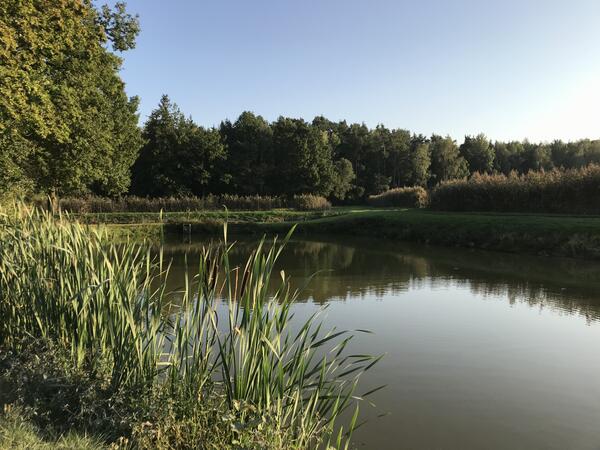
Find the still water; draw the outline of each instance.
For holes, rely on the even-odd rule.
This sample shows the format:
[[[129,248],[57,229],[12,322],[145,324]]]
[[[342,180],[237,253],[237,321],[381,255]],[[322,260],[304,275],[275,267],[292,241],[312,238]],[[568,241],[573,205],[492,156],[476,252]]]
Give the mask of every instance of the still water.
[[[364,376],[362,387],[364,391],[383,384],[387,387],[371,396],[374,407],[364,404],[361,408],[362,418],[369,421],[355,433],[354,446],[368,449],[600,449],[600,263],[410,245],[373,239],[312,238],[291,241],[280,259],[280,265],[299,287],[312,274],[319,271],[295,306],[296,315],[302,319],[328,303],[325,325],[346,329],[370,328],[375,334],[358,336],[352,348],[356,353],[385,354],[384,359]],[[184,254],[192,265],[202,243],[166,243],[165,254],[174,261],[174,271],[184,271]],[[232,257],[240,263],[257,243],[252,241],[239,241]]]

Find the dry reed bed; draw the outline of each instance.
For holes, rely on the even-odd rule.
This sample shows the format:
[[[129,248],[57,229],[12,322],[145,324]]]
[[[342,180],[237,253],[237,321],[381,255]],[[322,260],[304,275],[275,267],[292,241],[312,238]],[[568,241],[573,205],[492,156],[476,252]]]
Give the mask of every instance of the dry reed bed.
[[[600,165],[591,165],[580,169],[531,172],[524,175],[513,173],[509,175],[485,175],[477,174],[467,180],[455,180],[442,183],[431,192],[431,209],[450,211],[482,211],[573,214],[595,215],[600,214]]]

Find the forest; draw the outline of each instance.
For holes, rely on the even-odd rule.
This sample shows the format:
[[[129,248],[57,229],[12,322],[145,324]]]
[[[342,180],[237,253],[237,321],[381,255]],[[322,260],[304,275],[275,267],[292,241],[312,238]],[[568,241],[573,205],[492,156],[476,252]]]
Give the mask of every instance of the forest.
[[[336,203],[361,203],[370,196],[403,186],[419,186],[431,188],[445,181],[468,178],[474,174],[526,174],[532,171],[579,168],[600,162],[600,140],[584,140],[570,142],[532,143],[527,141],[493,142],[484,135],[466,136],[460,145],[450,136],[433,135],[428,137],[402,129],[390,129],[380,124],[374,129],[358,123],[334,122],[320,115],[309,122],[302,119],[280,117],[272,123],[250,111],[245,111],[234,121],[224,120],[218,128],[207,128],[197,124],[164,95],[141,128],[131,122],[128,136],[136,136],[119,149],[119,157],[112,159],[99,147],[97,159],[106,163],[80,179],[74,181],[66,169],[80,161],[64,159],[64,171],[57,167],[56,174],[66,174],[49,180],[36,171],[29,179],[24,170],[18,184],[31,187],[32,192],[46,194],[54,190],[58,195],[85,196],[90,194],[113,197],[129,194],[145,197],[178,197],[217,194],[280,196],[311,194],[327,197]]]
[[[381,124],[372,130],[364,124],[331,121],[319,115],[310,122],[300,119],[280,117],[272,123],[249,111],[244,112],[233,122],[225,119],[218,128],[209,129],[201,127],[186,116],[164,95],[141,130],[144,143],[132,168],[132,182],[129,192],[141,196],[170,196],[218,194],[259,195],[293,195],[307,193],[328,197],[336,202],[360,202],[370,195],[405,186],[433,187],[443,181],[465,178],[475,173],[524,174],[531,171],[578,168],[600,161],[600,141],[584,140],[566,143],[558,140],[549,144],[524,142],[492,142],[483,134],[467,136],[460,145],[449,136],[434,135],[427,137],[402,129],[390,129]]]
[[[138,18],[128,13],[123,3],[117,3],[115,8],[96,8],[89,2],[46,2],[11,2],[0,4],[0,16],[3,29],[0,63],[0,195],[100,196],[113,198],[129,194],[146,197],[200,196],[216,194],[291,196],[305,193],[323,196],[336,203],[361,203],[371,195],[404,186],[433,187],[443,181],[466,178],[475,173],[500,174],[525,174],[531,171],[578,168],[600,161],[600,140],[543,143],[492,141],[483,134],[465,137],[461,143],[448,136],[415,134],[407,130],[379,125],[372,129],[363,123],[334,122],[320,115],[309,122],[301,118],[280,117],[271,122],[250,111],[242,112],[235,121],[224,120],[215,129],[202,126],[186,116],[166,94],[142,125],[138,112],[139,98],[127,96],[119,72],[122,65],[121,53],[135,47],[135,39],[140,29]]]

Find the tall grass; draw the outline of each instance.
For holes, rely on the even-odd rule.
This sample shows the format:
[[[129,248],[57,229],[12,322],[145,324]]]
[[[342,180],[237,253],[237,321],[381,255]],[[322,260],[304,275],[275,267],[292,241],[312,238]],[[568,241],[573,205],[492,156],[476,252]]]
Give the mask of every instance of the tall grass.
[[[338,426],[340,415],[358,399],[355,392],[359,376],[377,362],[379,358],[347,354],[346,348],[353,334],[343,331],[323,332],[318,313],[311,317],[295,333],[291,331],[292,305],[299,292],[291,290],[287,276],[282,271],[274,294],[269,294],[276,261],[289,237],[269,245],[263,241],[242,267],[232,267],[228,256],[232,246],[225,238],[222,244],[204,249],[196,275],[181,279],[182,289],[169,293],[165,285],[171,274],[162,257],[153,258],[143,246],[132,243],[113,245],[102,230],[91,229],[63,217],[55,218],[46,213],[19,206],[12,214],[0,211],[0,348],[19,350],[32,339],[50,340],[68,351],[72,367],[90,373],[103,373],[114,392],[149,393],[158,390],[187,405],[185,415],[192,416],[218,398],[224,398],[227,410],[244,426],[266,420],[279,436],[285,436],[286,448],[305,448],[328,444],[341,448],[356,424],[356,414],[345,430]]]
[[[423,187],[417,186],[412,187],[403,187],[391,189],[377,195],[368,196],[367,203],[372,206],[385,207],[390,207],[394,206],[398,207],[415,208],[422,208],[428,206],[428,192]]]
[[[445,182],[434,189],[431,195],[431,205],[433,209],[453,211],[484,211],[583,214],[600,214],[600,165],[592,165],[579,169],[530,172],[522,176],[512,172],[509,176],[501,175],[486,175],[476,174],[468,180],[457,180]]]
[[[176,197],[148,198],[132,196],[126,196],[114,199],[96,196],[78,197],[67,197],[59,199],[59,206],[62,211],[73,213],[104,213],[127,212],[172,212],[216,210],[226,207],[230,210],[269,210],[281,208],[295,208],[303,210],[326,209],[331,206],[325,198],[313,195],[306,195],[289,198],[278,196],[243,196],[226,194],[224,195],[209,195],[201,197]],[[34,199],[33,204],[38,207],[42,208],[46,207],[47,199],[40,197]]]
[[[291,201],[291,205],[294,209],[302,211],[322,210],[326,210],[331,208],[331,203],[325,198],[321,196],[310,194],[302,194],[300,195],[295,195]]]

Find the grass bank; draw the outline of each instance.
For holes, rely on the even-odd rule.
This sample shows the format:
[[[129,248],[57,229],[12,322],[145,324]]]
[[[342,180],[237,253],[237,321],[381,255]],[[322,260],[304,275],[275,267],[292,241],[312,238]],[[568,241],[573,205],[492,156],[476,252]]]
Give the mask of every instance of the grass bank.
[[[412,209],[407,210],[379,210],[357,211],[347,214],[304,222],[298,225],[298,233],[325,233],[367,235],[382,238],[449,246],[469,247],[510,252],[519,252],[553,256],[563,256],[596,259],[600,258],[600,217],[572,217],[553,215],[543,215],[476,213],[451,213]],[[263,229],[282,231],[286,227],[264,224]]]
[[[169,212],[127,212],[105,213],[88,213],[70,214],[69,217],[83,224],[105,226],[116,239],[132,238],[138,240],[145,239],[158,240],[166,233],[185,236],[191,234],[222,234],[223,224],[227,221],[234,230],[239,233],[257,233],[262,225],[277,223],[284,224],[285,234],[293,224],[346,213],[346,208],[336,208],[335,210],[321,211],[300,211],[288,209],[276,209],[265,211],[209,211]]]
[[[441,212],[419,209],[334,208],[327,216],[315,217],[304,217],[300,220],[278,222],[238,221],[231,223],[231,233],[285,233],[293,224],[297,225],[297,233],[363,235],[388,239],[442,245],[551,256],[562,256],[593,259],[600,259],[600,217],[493,213],[465,213]],[[219,231],[220,224],[200,221],[187,223],[166,223],[164,229],[166,233],[211,234]]]
[[[205,210],[182,212],[127,212],[105,213],[87,213],[71,214],[70,217],[77,219],[80,223],[93,224],[170,224],[195,223],[209,223],[213,222],[221,224],[226,220],[231,223],[241,222],[248,223],[267,223],[296,222],[321,218],[343,213],[345,209],[336,209],[329,211],[300,211],[288,209],[276,209],[264,211],[227,211],[223,209],[216,211]]]
[[[239,234],[285,234],[293,225],[297,225],[297,233],[363,235],[403,241],[541,255],[600,259],[600,216],[569,216],[565,215],[480,212],[450,212],[414,209],[359,207],[335,207],[328,211],[316,212],[303,212],[283,209],[267,211],[208,211],[177,213],[129,213],[83,214],[73,216],[84,223],[106,223],[114,234],[121,236],[160,238],[163,233],[184,236],[221,233],[223,222],[228,219],[231,232]]]

